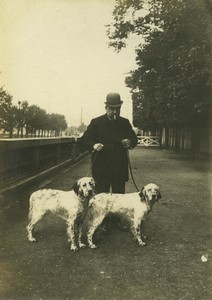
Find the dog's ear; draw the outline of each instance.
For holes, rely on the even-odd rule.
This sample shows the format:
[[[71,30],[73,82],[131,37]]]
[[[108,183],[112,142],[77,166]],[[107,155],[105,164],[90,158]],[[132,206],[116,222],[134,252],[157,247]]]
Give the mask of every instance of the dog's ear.
[[[91,183],[94,188],[95,186],[95,181],[92,177],[91,179]]]
[[[146,197],[144,186],[141,191],[139,193],[140,198],[143,200],[145,200],[145,195]]]
[[[159,189],[157,192],[158,200],[161,199],[162,199],[162,196]]]
[[[72,188],[77,195],[79,194],[79,186],[78,182],[75,182]]]

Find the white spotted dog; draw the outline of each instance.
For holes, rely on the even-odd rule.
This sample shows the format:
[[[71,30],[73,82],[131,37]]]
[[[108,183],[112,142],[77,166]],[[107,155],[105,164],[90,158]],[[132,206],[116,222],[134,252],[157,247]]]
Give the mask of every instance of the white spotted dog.
[[[142,191],[134,193],[122,194],[115,194],[101,193],[94,196],[90,201],[89,206],[89,210],[91,210],[91,217],[87,234],[87,238],[88,244],[91,249],[96,248],[96,246],[93,242],[93,236],[96,230],[100,225],[104,219],[108,214],[116,214],[122,217],[128,221],[131,225],[131,230],[134,237],[140,246],[144,246],[147,244],[142,240],[141,233],[141,224],[146,214],[151,211],[152,207],[156,201],[163,197],[161,197],[160,189],[156,184],[150,183],[143,187]]]
[[[83,177],[76,182],[73,187],[71,191],[66,191],[51,189],[42,189],[35,192],[31,195],[29,202],[29,223],[27,227],[28,240],[33,242],[37,241],[33,235],[33,230],[36,224],[43,218],[46,213],[50,212],[59,216],[66,220],[67,226],[67,232],[68,240],[71,244],[71,250],[74,251],[78,250],[75,240],[77,237],[75,234],[78,235],[78,242],[79,247],[82,248],[86,246],[81,242],[82,232],[82,227],[84,218],[88,207],[89,201],[95,194],[95,183],[93,177]]]

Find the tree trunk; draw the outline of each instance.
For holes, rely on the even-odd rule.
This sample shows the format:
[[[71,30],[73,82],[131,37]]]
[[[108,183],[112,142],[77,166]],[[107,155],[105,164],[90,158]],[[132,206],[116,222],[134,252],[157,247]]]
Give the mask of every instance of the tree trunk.
[[[21,127],[21,138],[23,138],[23,127]]]
[[[175,153],[179,153],[179,128],[175,128]]]
[[[165,131],[165,149],[168,149],[169,147],[169,130],[166,126]]]
[[[200,151],[200,129],[196,127],[194,128],[192,128],[191,143],[191,147],[192,157],[195,159],[199,153]]]
[[[9,134],[9,138],[12,138],[13,136],[13,129],[14,128],[10,129]]]

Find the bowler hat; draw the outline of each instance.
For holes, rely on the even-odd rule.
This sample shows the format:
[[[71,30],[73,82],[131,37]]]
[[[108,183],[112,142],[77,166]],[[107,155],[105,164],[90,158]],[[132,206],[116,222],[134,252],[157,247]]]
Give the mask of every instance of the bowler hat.
[[[123,101],[121,101],[120,95],[117,93],[109,93],[106,97],[106,103],[105,101],[106,106],[113,107],[120,107],[122,105]]]

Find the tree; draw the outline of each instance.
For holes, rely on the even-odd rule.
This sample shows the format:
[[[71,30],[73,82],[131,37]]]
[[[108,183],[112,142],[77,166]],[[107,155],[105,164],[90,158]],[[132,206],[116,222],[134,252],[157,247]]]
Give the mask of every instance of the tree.
[[[207,124],[210,101],[210,91],[212,75],[211,47],[212,43],[212,24],[211,20],[212,2],[205,0],[188,1],[176,0],[153,0],[149,1],[129,0],[117,0],[113,13],[114,19],[114,23],[108,26],[108,36],[110,41],[109,45],[119,51],[126,46],[126,42],[131,34],[136,34],[140,36],[142,44],[138,45],[136,49],[136,61],[138,66],[136,70],[132,71],[126,79],[127,86],[131,88],[133,103],[133,117],[134,125],[147,129],[159,128],[169,126],[187,126],[194,127],[197,123],[203,126]]]
[[[78,131],[78,127],[73,125],[72,126],[67,128],[66,133],[68,136],[72,136],[76,134]]]
[[[0,126],[4,131],[9,132],[10,139],[13,135],[13,130],[17,124],[17,120],[16,118],[17,112],[17,108],[13,105],[12,104],[12,96],[6,91],[5,91],[2,86],[0,89]]]
[[[44,113],[46,112],[36,105],[33,105],[28,107],[26,115],[26,128],[27,136],[29,132],[32,135],[36,135],[36,131],[40,129],[40,122],[42,122],[42,119],[46,113]]]
[[[84,123],[80,123],[82,124],[78,127],[78,131],[81,133],[84,133],[86,131],[87,127]]]
[[[54,131],[54,135],[57,136],[61,135],[62,131],[67,128],[67,123],[64,115],[54,114],[47,114],[45,110],[36,105],[29,106],[28,101],[18,101],[18,106],[13,105],[12,102],[13,97],[6,91],[1,86],[0,91],[0,129],[6,132],[9,132],[9,136],[12,138],[14,129],[18,130],[17,131],[17,137],[21,132],[21,137],[23,137],[24,129],[26,130],[26,138],[28,134],[35,135],[38,133],[38,136],[45,136],[46,132],[50,133],[50,131]]]
[[[51,114],[50,117],[50,122],[51,130],[55,132],[55,136],[59,136],[63,133],[61,132],[64,131],[67,127],[67,123],[64,116],[59,114]]]
[[[22,101],[24,102],[18,101],[18,105],[17,114],[16,119],[17,117],[17,124],[18,138],[19,136],[19,132],[21,132],[21,138],[23,138],[23,132],[24,128],[25,128],[27,132],[27,119],[28,109],[29,105],[27,101]],[[27,133],[26,134],[27,136]]]

